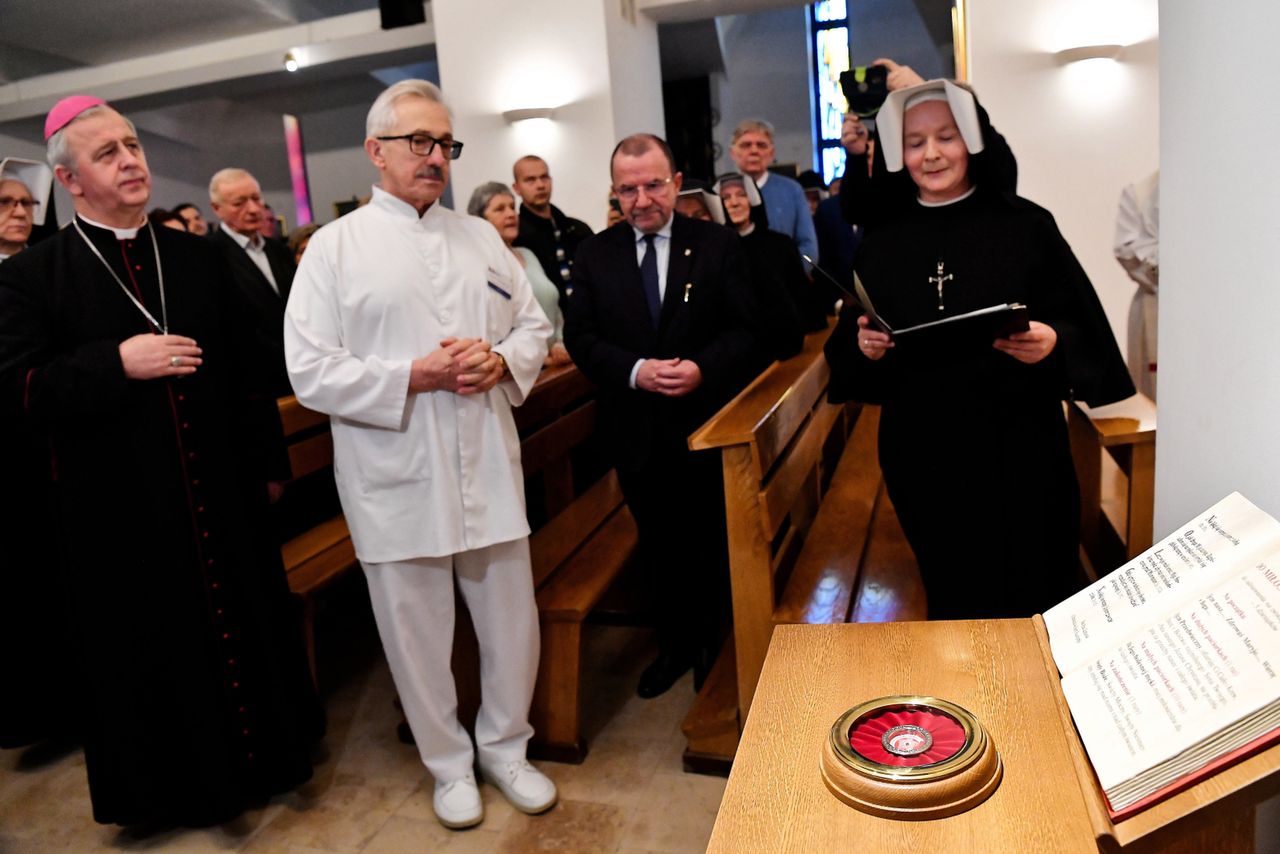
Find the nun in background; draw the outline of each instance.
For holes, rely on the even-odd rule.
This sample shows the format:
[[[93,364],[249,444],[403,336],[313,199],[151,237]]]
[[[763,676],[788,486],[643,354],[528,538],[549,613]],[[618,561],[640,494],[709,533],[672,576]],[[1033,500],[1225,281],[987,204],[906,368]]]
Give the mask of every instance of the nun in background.
[[[1126,398],[1135,392],[1095,290],[1047,211],[1013,193],[1017,164],[970,91],[950,81],[936,80],[891,92],[879,114],[874,168],[848,168],[841,196],[849,195],[846,216],[866,228],[855,267],[880,316],[901,328],[1009,302],[1028,306],[1030,330],[997,340],[952,335],[941,348],[908,338],[900,342],[873,327],[856,306],[847,305],[826,347],[832,400],[881,403],[879,454],[887,489],[918,561],[933,619],[1027,617],[1060,601],[1080,586],[1078,492],[1061,404],[1074,397],[1095,406]]]
[[[786,359],[802,350],[804,334],[826,328],[827,320],[822,291],[813,284],[805,270],[795,241],[786,235],[769,229],[766,208],[755,182],[751,177],[736,172],[723,175],[717,179],[710,197],[713,220],[734,229],[739,234],[748,273],[754,288],[756,301],[763,313],[760,338],[768,343],[773,358]]]

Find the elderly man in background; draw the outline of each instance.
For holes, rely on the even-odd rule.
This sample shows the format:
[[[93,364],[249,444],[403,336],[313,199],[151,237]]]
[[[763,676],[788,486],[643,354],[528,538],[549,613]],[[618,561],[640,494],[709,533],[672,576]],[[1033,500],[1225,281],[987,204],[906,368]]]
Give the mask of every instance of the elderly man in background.
[[[591,228],[582,221],[569,217],[551,203],[552,181],[546,161],[535,155],[527,155],[517,160],[513,166],[513,188],[521,200],[519,215],[519,230],[515,245],[529,249],[536,255],[548,278],[563,292],[570,286],[573,263],[579,243],[593,234]]]
[[[61,100],[49,114],[44,128],[55,177],[73,198],[76,214],[71,225],[0,266],[0,413],[42,436],[56,462],[57,541],[47,544],[44,567],[65,589],[82,677],[76,688],[94,818],[103,824],[200,826],[222,822],[311,776],[310,749],[323,727],[278,550],[265,536],[266,491],[254,461],[255,445],[239,426],[245,403],[240,389],[256,368],[236,346],[236,303],[224,260],[210,244],[184,233],[150,226],[145,216],[152,179],[133,123],[97,98],[75,96]]]
[[[182,203],[171,210],[183,219],[189,232],[199,236],[205,236],[209,231],[209,225],[196,205],[189,203]]]
[[[34,226],[43,223],[51,188],[52,174],[44,164],[19,158],[6,158],[0,161],[0,263],[26,247]]]
[[[453,212],[438,203],[463,144],[453,139],[451,115],[437,86],[423,80],[404,80],[379,94],[367,116],[365,150],[381,176],[370,203],[317,231],[303,256],[286,314],[286,356],[294,388],[302,405],[331,415],[338,492],[366,578],[384,650],[422,760],[435,779],[432,808],[443,825],[457,829],[481,822],[483,806],[472,769],[478,755],[481,772],[519,810],[535,814],[555,805],[555,784],[525,760],[532,729],[528,720],[539,654],[538,616],[534,598],[518,441],[511,410],[524,401],[542,366],[551,329],[515,256],[488,222]],[[475,724],[475,747],[457,717],[457,695],[450,664],[454,629],[455,579],[473,619],[479,644],[482,700]]]
[[[819,262],[819,251],[813,222],[804,191],[798,182],[785,176],[768,172],[768,167],[775,161],[774,128],[766,120],[748,119],[739,123],[733,132],[730,154],[739,171],[753,178],[764,200],[770,229],[787,235],[794,240],[801,254]]]
[[[259,184],[252,174],[240,168],[225,168],[213,175],[208,186],[211,205],[222,226],[209,238],[222,252],[229,262],[234,281],[254,320],[253,339],[262,370],[268,373],[270,392],[277,397],[291,394],[291,389],[284,363],[283,330],[284,311],[295,272],[293,256],[285,245],[262,236],[261,229],[267,218]]]

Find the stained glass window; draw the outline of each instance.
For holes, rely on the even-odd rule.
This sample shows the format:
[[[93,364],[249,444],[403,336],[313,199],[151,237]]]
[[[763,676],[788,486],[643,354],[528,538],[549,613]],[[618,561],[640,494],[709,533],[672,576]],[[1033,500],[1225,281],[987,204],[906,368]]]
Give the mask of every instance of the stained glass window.
[[[841,89],[839,79],[841,73],[849,69],[849,34],[846,0],[824,0],[810,6],[810,29],[812,40],[813,72],[813,101],[815,129],[815,148],[814,167],[828,184],[843,173],[845,154],[839,143],[842,120],[847,108],[847,102]]]

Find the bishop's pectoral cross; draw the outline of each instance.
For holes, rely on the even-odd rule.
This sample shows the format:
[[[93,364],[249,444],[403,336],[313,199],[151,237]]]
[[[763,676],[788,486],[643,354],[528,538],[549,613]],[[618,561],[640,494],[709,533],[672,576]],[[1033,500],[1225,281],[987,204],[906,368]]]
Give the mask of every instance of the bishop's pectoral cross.
[[[949,273],[944,274],[944,262],[940,260],[937,264],[937,275],[928,277],[928,281],[932,284],[936,284],[938,296],[938,311],[944,310],[943,293],[944,285],[949,281],[954,280],[954,275]]]

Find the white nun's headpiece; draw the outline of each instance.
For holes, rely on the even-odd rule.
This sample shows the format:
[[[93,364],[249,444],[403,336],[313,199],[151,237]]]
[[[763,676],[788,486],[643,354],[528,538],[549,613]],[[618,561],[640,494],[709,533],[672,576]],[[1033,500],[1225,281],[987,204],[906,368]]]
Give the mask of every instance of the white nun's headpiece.
[[[11,157],[0,160],[0,180],[15,180],[24,184],[37,204],[32,217],[33,225],[44,225],[48,204],[52,189],[53,172],[46,164],[36,161]]]
[[[742,185],[751,209],[755,209],[763,204],[763,199],[756,182],[751,176],[739,172],[723,173],[715,182],[711,190],[715,193],[716,205],[712,209],[712,214],[715,221],[722,225],[731,224],[721,198],[722,187],[729,184],[738,183]]]
[[[903,169],[903,136],[904,114],[911,106],[931,100],[947,101],[969,154],[979,154],[984,147],[974,96],[970,91],[949,80],[936,79],[908,88],[894,91],[889,94],[876,117],[880,144],[888,171],[897,172]]]

